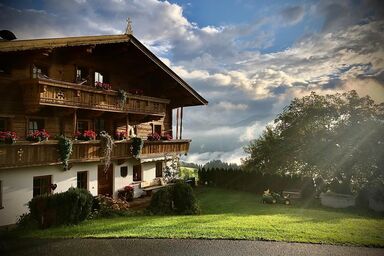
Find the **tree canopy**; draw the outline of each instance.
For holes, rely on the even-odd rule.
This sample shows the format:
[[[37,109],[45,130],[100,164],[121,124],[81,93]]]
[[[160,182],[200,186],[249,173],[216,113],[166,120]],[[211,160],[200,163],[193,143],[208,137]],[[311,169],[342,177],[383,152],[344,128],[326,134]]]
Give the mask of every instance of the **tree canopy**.
[[[384,181],[384,103],[376,104],[369,96],[361,97],[354,90],[343,94],[319,95],[314,92],[307,96],[300,98],[295,98],[274,121],[273,125],[267,127],[259,138],[251,142],[245,149],[248,156],[243,163],[246,169],[264,172],[283,173],[297,173],[306,174],[321,178],[328,182],[333,181],[359,187],[373,179]]]

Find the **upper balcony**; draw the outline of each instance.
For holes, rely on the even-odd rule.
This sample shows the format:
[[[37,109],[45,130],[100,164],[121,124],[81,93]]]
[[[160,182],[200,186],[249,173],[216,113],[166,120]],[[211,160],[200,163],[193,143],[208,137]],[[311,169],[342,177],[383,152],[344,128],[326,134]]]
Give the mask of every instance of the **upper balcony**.
[[[16,168],[25,167],[38,166],[57,165],[61,164],[59,159],[58,142],[54,140],[39,143],[23,142],[18,142],[12,145],[0,144],[0,169]],[[189,151],[190,140],[173,140],[169,141],[145,141],[139,158],[151,158],[162,157],[177,154],[185,154]],[[102,149],[99,141],[94,141],[82,142],[78,141],[73,143],[73,153],[72,153],[69,161],[73,164],[81,162],[97,162],[103,160]],[[111,157],[112,160],[120,160],[124,161],[133,157],[131,151],[131,141],[117,141],[113,149]]]
[[[43,106],[52,106],[103,111],[123,113],[145,114],[147,115],[164,116],[166,112],[166,108],[171,100],[145,96],[141,95],[129,94],[124,105],[122,102],[117,91],[111,90],[103,90],[94,88],[90,86],[43,78],[36,78],[23,81],[24,88],[24,104],[28,112],[34,112],[38,110]]]

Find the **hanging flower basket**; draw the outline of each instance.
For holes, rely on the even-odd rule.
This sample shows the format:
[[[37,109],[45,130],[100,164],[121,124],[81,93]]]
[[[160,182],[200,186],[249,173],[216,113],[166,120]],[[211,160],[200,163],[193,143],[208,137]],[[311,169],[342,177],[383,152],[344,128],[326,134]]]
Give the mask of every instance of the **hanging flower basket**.
[[[135,137],[130,140],[132,140],[132,144],[130,150],[131,148],[131,152],[133,156],[133,157],[138,158],[140,156],[144,143],[144,141],[139,137]]]

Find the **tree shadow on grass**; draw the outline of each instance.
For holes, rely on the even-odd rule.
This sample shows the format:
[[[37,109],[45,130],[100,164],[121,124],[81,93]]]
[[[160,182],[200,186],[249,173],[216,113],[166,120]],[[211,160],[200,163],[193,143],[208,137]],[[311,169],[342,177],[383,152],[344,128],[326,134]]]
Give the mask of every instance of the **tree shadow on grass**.
[[[341,220],[347,218],[365,218],[382,220],[384,216],[382,213],[375,213],[375,212],[362,209],[354,208],[337,209],[321,206],[319,199],[301,200],[291,200],[292,205],[276,204],[263,204],[261,195],[256,195],[252,193],[221,189],[213,188],[200,188],[197,193],[202,210],[202,214],[229,214],[246,216],[253,215],[292,215],[294,218],[300,216],[307,219],[311,219],[318,222],[322,221],[326,222],[331,220],[329,218]]]

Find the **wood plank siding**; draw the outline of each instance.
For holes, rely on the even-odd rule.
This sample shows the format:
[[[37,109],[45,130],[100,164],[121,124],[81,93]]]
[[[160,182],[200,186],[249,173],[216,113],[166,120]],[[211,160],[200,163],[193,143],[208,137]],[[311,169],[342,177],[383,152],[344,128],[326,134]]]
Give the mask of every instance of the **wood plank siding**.
[[[22,82],[25,84],[24,97],[24,104],[29,112],[34,112],[40,109],[41,106],[50,106],[76,108],[122,113],[145,114],[150,115],[165,116],[167,108],[167,105],[170,101],[166,99],[137,95],[129,94],[125,104],[121,105],[117,91],[111,90],[98,90],[92,87],[85,85],[80,85],[72,83],[49,79],[41,79],[32,79]]]
[[[20,142],[10,145],[0,145],[0,169],[14,168],[32,166],[55,165],[61,164],[59,159],[58,146],[57,141],[49,141],[40,143]],[[190,140],[174,140],[170,141],[145,141],[140,158],[161,157],[168,156],[174,154],[184,154],[188,152],[190,143]],[[80,142],[76,141],[73,145],[73,152],[70,158],[70,163],[85,162],[94,162],[103,160],[100,143],[99,141]],[[132,158],[130,141],[117,141],[113,149],[111,158],[115,160],[122,160]]]

